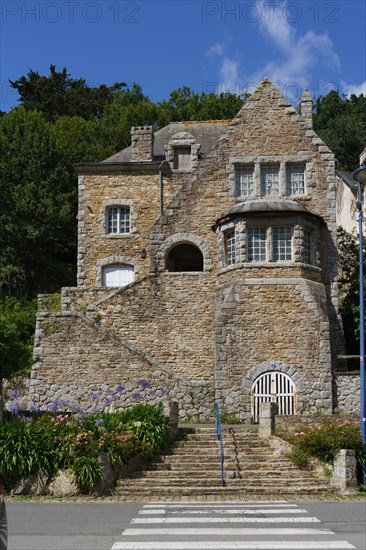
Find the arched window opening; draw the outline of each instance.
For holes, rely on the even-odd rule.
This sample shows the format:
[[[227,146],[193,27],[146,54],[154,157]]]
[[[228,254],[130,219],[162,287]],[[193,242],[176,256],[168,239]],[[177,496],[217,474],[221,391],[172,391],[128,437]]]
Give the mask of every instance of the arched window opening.
[[[127,285],[134,281],[134,268],[132,265],[124,264],[114,264],[102,267],[102,279],[104,287],[122,287]]]
[[[203,256],[200,250],[196,246],[186,243],[182,244],[179,244],[170,250],[166,258],[166,270],[169,272],[192,272],[203,271]]]

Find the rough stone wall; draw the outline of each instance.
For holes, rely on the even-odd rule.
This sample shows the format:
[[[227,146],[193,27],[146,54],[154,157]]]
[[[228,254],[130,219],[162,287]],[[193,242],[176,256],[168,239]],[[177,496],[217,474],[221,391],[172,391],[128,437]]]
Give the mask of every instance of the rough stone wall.
[[[238,408],[246,411],[250,410],[250,395],[251,385],[262,372],[273,370],[271,363],[276,363],[276,370],[289,374],[297,386],[298,396],[297,410],[307,414],[319,411],[332,412],[332,391],[330,370],[329,323],[327,317],[326,295],[322,284],[292,279],[248,279],[230,283],[218,292],[216,333],[217,339],[217,370],[216,375],[217,395],[225,408],[234,410]]]
[[[150,277],[128,288],[115,292],[111,298],[99,303],[95,306],[91,305],[88,310],[89,314],[98,313],[101,326],[111,330],[157,360],[161,361],[175,373],[193,381],[209,381],[213,383],[215,355],[214,330],[215,305],[214,298],[215,280],[211,273],[166,273],[158,277]]]
[[[359,373],[353,373],[340,372],[334,373],[333,384],[334,406],[336,412],[359,413],[360,407],[360,377]]]
[[[191,381],[177,375],[165,366],[90,319],[80,314],[70,313],[49,314],[38,314],[34,348],[35,358],[30,385],[29,399],[46,408],[53,402],[58,401],[62,410],[69,407],[64,401],[91,411],[96,406],[105,411],[126,407],[141,400],[155,404],[167,398],[180,401],[180,418],[206,420],[211,417],[214,397],[213,384]],[[148,387],[143,383],[148,381]]]

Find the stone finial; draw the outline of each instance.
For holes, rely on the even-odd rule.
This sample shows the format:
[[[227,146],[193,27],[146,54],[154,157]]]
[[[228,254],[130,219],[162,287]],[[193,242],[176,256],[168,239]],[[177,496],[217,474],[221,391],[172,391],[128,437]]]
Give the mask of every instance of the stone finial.
[[[131,128],[131,146],[132,150],[131,159],[133,161],[153,161],[153,145],[154,137],[153,130],[152,126],[136,126]]]
[[[334,461],[333,479],[332,480],[336,488],[343,494],[355,493],[358,489],[357,476],[357,472],[356,453],[354,450],[344,449],[338,452],[335,456]]]
[[[279,410],[279,405],[275,402],[264,402],[260,404],[259,417],[259,428],[258,432],[260,436],[265,437],[271,436],[275,434],[275,418],[278,414]]]
[[[300,100],[299,109],[300,114],[305,120],[307,124],[308,129],[312,129],[313,125],[313,105],[312,96],[308,89],[306,89],[301,96]]]

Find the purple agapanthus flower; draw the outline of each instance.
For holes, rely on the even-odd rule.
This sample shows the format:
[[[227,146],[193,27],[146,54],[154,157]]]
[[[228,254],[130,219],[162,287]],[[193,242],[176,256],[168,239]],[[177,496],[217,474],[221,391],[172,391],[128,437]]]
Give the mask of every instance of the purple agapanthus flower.
[[[132,392],[131,394],[131,398],[135,400],[136,401],[142,399],[143,396],[142,395],[140,392]]]
[[[93,392],[91,395],[91,399],[94,400],[98,400],[100,396],[99,392]]]
[[[31,401],[27,404],[27,409],[30,413],[31,412],[39,413],[41,410],[39,405]]]
[[[51,412],[57,412],[59,404],[57,400],[53,401],[48,405],[48,410]]]
[[[14,399],[8,403],[8,411],[12,414],[17,414],[21,409],[21,404],[18,400]]]
[[[115,389],[116,389],[116,392],[120,393],[124,391],[125,390],[125,386],[121,385],[117,385]]]
[[[95,421],[95,425],[98,426],[102,425],[104,422],[105,421],[101,418],[97,418]]]
[[[21,392],[19,390],[15,389],[11,390],[10,389],[9,395],[10,399],[16,399],[21,396]]]
[[[137,381],[137,385],[144,389],[151,387],[151,383],[148,381],[144,379],[140,379]]]

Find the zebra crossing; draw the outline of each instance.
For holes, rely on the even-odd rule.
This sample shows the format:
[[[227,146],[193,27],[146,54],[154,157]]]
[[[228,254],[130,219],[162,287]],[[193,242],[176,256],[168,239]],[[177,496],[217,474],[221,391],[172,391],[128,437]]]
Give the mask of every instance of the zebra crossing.
[[[121,541],[115,543],[110,550],[342,550],[356,548],[345,540],[339,540],[333,531],[322,528],[320,520],[310,515],[307,511],[296,504],[286,502],[276,501],[274,502],[240,503],[150,503],[143,506],[137,517],[131,520],[130,526],[122,532]]]

